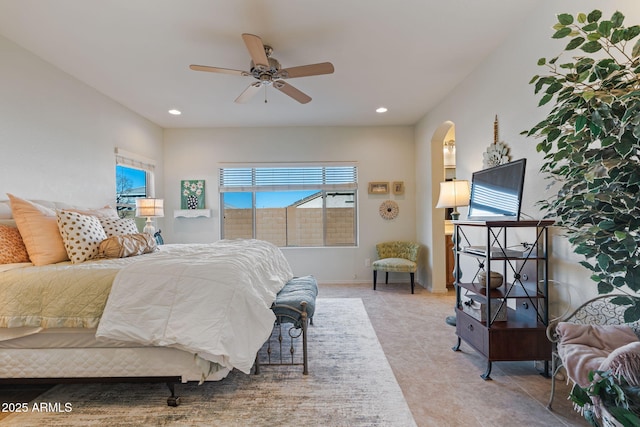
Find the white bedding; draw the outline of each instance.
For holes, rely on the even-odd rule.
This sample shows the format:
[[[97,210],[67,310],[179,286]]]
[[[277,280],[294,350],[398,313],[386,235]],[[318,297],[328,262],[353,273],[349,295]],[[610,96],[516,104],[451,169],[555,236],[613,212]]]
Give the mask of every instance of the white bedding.
[[[196,354],[199,358],[215,363],[228,370],[235,368],[249,374],[257,352],[270,335],[275,317],[270,308],[278,291],[293,277],[289,264],[277,247],[267,242],[256,240],[224,240],[212,244],[190,245],[163,245],[161,251],[123,268],[116,276],[95,337],[139,343],[145,345],[173,347]]]

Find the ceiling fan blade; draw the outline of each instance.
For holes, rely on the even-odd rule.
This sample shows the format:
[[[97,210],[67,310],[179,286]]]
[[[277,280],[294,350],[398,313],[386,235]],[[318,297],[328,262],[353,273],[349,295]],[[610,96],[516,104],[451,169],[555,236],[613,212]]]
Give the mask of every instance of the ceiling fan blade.
[[[274,87],[299,102],[303,104],[310,102],[313,99],[307,95],[296,88],[283,81],[275,81],[273,84]]]
[[[266,54],[264,45],[260,37],[252,34],[244,33],[242,37],[248,50],[253,62],[256,67],[261,66],[265,68],[265,69],[269,67],[269,62]]]
[[[200,71],[220,73],[236,75],[245,76],[251,75],[246,71],[238,70],[223,68],[207,66],[199,65],[195,65],[191,64],[189,68],[195,71]]]
[[[332,74],[334,71],[334,66],[329,62],[324,62],[322,63],[312,64],[308,65],[292,67],[280,70],[279,75],[282,78],[293,78],[326,74]]]
[[[236,98],[234,102],[239,103],[244,103],[248,101],[259,91],[262,86],[263,85],[259,82],[254,82],[256,83],[253,83],[249,86]]]

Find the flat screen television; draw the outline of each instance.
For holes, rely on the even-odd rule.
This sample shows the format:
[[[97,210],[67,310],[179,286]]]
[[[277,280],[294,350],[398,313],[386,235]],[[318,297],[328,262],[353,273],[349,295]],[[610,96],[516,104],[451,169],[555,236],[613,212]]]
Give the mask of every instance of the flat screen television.
[[[468,219],[472,220],[493,221],[519,221],[526,165],[526,158],[515,161],[478,171],[472,174],[471,191],[468,215]]]

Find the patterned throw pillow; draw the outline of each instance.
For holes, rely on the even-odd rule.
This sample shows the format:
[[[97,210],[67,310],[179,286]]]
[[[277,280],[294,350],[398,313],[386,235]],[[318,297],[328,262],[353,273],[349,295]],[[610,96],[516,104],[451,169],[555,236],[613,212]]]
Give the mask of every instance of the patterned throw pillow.
[[[72,263],[81,263],[97,256],[100,243],[107,237],[99,219],[93,216],[79,214],[79,213],[62,210],[57,210],[58,225],[68,256]]]
[[[99,246],[99,253],[101,257],[110,258],[121,258],[140,255],[150,253],[155,251],[157,247],[154,237],[146,233],[137,233],[110,237],[101,242]]]
[[[129,218],[119,219],[121,218],[99,218],[99,220],[108,238],[109,237],[120,235],[133,234],[140,233],[133,219]]]
[[[29,257],[25,246],[21,236],[17,228],[5,225],[0,225],[0,264],[4,264],[29,262]]]
[[[74,212],[85,215],[89,215],[101,218],[119,218],[117,212],[112,206],[107,205],[102,208],[92,209],[68,208],[67,211]]]

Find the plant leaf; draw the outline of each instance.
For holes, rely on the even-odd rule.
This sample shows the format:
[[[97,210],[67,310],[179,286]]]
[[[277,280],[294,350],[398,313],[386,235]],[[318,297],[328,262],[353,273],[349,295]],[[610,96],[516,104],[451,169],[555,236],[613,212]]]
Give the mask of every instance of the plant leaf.
[[[599,295],[600,294],[607,294],[613,292],[614,288],[611,284],[601,281],[600,281],[597,286]]]
[[[613,26],[611,22],[612,21],[601,21],[598,27],[598,33],[605,37],[608,37],[611,33]]]
[[[568,27],[564,27],[560,29],[557,32],[552,35],[552,38],[557,39],[563,38],[571,34],[572,30]]]
[[[575,129],[576,133],[581,131],[587,123],[587,118],[583,115],[579,115],[576,120]]]
[[[602,16],[602,12],[599,10],[594,10],[586,16],[589,23],[592,23],[598,21]]]
[[[587,18],[585,13],[579,13],[577,16],[577,21],[580,23],[585,23]]]
[[[631,40],[640,34],[640,27],[639,25],[635,25],[630,27],[626,28],[625,33],[625,40],[629,41]]]
[[[632,57],[635,58],[639,56],[640,56],[640,38],[635,44],[632,50]]]
[[[590,41],[586,43],[581,46],[581,50],[588,53],[593,53],[598,51],[602,48],[601,44],[597,41],[593,40],[595,41]]]
[[[575,37],[569,42],[565,48],[565,50],[573,50],[577,48],[583,44],[585,40],[583,37]]]
[[[625,31],[622,29],[616,28],[611,35],[610,39],[613,44],[616,44],[625,39]]]
[[[563,85],[557,81],[548,86],[546,93],[551,94],[553,94],[559,91],[559,90],[563,88]]]
[[[592,32],[587,35],[587,40],[592,41],[596,41],[603,37],[602,36],[600,33],[596,32]]]
[[[617,11],[612,15],[611,20],[612,25],[616,28],[621,27],[625,18],[625,17],[621,12]]]
[[[563,13],[558,15],[557,14],[558,22],[563,25],[568,25],[572,24],[574,19],[572,15],[571,14]]]
[[[638,320],[640,320],[640,307],[636,306],[630,307],[625,310],[624,315],[624,319],[626,323],[632,323]]]
[[[538,105],[539,106],[545,105],[546,104],[553,98],[553,94],[545,94],[540,101]]]

